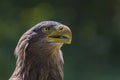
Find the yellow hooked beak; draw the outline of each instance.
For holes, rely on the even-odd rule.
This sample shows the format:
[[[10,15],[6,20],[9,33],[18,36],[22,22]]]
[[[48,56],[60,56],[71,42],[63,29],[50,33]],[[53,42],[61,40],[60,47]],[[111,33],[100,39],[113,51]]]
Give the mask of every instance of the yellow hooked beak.
[[[55,27],[57,28],[53,30],[55,31],[53,31],[48,35],[48,39],[52,42],[61,43],[70,44],[72,40],[72,33],[69,27],[68,27],[64,25],[59,25]]]

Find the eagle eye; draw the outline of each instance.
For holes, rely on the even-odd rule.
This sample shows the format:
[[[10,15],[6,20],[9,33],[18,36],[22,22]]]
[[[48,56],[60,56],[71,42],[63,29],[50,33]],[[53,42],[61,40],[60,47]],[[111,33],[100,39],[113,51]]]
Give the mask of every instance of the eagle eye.
[[[42,30],[42,32],[46,33],[47,32],[50,30],[50,27],[44,27]]]

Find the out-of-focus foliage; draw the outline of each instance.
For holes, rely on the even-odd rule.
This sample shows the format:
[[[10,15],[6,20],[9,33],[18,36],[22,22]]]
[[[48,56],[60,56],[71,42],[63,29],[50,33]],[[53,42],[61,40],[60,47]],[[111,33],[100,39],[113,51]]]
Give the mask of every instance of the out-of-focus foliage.
[[[44,20],[54,20],[62,23],[67,25],[72,29],[73,33],[73,41],[71,45],[65,45],[62,49],[64,53],[65,64],[64,67],[65,80],[120,80],[120,0],[71,0],[73,1],[67,0],[44,0],[46,1],[40,0],[0,0],[0,80],[8,80],[8,79],[11,75],[15,67],[15,62],[16,60],[14,54],[14,50],[18,41],[20,36],[27,30],[37,23]]]

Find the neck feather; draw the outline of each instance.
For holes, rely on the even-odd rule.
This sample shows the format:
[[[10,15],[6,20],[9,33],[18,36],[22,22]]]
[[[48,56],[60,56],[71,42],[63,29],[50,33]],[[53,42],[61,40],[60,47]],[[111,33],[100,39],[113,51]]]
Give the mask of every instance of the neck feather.
[[[45,50],[41,48],[37,49],[39,48],[35,47],[33,48],[29,48],[26,53],[27,53],[26,55],[18,56],[16,68],[13,74],[11,79],[9,80],[15,80],[13,79],[20,80],[63,80],[63,70],[62,72],[63,64],[63,60],[62,53],[60,49],[55,49],[57,50],[53,52],[52,49],[49,49]],[[54,48],[53,46],[52,48]]]

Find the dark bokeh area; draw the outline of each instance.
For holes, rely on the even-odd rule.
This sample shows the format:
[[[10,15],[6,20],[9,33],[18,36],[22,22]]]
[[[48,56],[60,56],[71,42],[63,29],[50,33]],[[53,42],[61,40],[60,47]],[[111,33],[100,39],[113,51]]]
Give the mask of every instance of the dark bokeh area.
[[[22,34],[27,30],[39,22],[45,20],[52,20],[60,22],[70,27],[73,33],[73,40],[71,45],[64,45],[62,48],[64,55],[65,64],[64,65],[64,80],[120,80],[120,0],[72,0],[74,1],[66,0],[44,0],[46,1],[40,0],[0,0],[0,80],[8,80],[12,73],[15,67],[16,60],[14,54],[14,50],[19,39]]]

